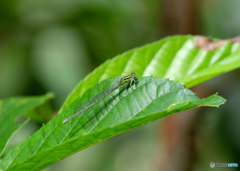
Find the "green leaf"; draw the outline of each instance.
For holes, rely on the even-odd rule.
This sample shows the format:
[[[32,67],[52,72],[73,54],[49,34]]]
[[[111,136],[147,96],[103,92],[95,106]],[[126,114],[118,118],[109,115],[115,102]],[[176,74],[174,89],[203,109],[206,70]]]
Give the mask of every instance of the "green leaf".
[[[68,97],[61,109],[63,109],[74,101],[88,89],[99,82],[105,79],[122,75],[126,75],[134,71],[140,76],[151,76],[163,78],[167,78],[186,84],[186,87],[191,87],[210,79],[218,75],[232,70],[236,68],[240,67],[240,43],[233,43],[226,41],[222,46],[211,51],[207,51],[197,48],[196,47],[194,41],[197,37],[188,35],[186,36],[174,36],[165,38],[157,42],[138,48],[129,51],[117,56],[112,59],[107,61],[92,72],[83,80],[79,84]]]
[[[202,100],[195,96],[194,93],[184,87],[184,85],[173,81],[169,81],[166,79],[147,77],[140,78],[137,83],[131,86],[123,86],[116,90],[92,107],[85,111],[80,115],[74,118],[65,124],[62,124],[63,120],[77,112],[83,106],[92,102],[120,81],[120,76],[113,79],[108,79],[96,85],[89,89],[80,97],[80,96],[72,103],[68,106],[63,108],[61,112],[47,124],[44,126],[31,137],[7,154],[0,163],[0,167],[4,170],[39,170],[89,146],[113,136],[131,129],[148,123],[171,114],[185,110],[201,106],[208,106],[217,107],[225,102],[225,99],[217,95],[211,96]]]
[[[0,100],[0,133],[1,137],[0,146],[0,154],[2,153],[5,146],[12,134],[25,124],[26,124],[29,119],[27,119],[24,115],[29,112],[43,104],[47,101],[53,97],[53,95],[51,94],[45,94],[47,95],[36,97],[16,97],[3,100]]]
[[[43,103],[45,104],[37,107],[37,108],[26,113],[25,115],[36,122],[43,123],[47,123],[54,115],[54,111],[51,105],[51,103]]]

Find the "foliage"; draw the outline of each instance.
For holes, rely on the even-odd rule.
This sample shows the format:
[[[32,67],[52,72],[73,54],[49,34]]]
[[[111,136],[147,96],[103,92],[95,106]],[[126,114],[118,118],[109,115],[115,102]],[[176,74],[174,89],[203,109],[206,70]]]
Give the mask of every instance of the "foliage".
[[[196,97],[192,92],[176,81],[183,82],[188,87],[198,84],[215,76],[233,69],[239,67],[240,63],[239,55],[240,51],[239,44],[227,42],[222,46],[212,51],[205,51],[196,47],[194,43],[195,36],[175,36],[166,38],[158,42],[153,43],[140,48],[133,49],[106,62],[84,79],[69,96],[64,104],[61,108],[57,117],[52,119],[49,123],[44,126],[31,137],[11,151],[5,156],[0,163],[0,168],[7,170],[36,169],[43,168],[59,160],[100,141],[141,125],[151,122],[159,118],[181,111],[201,106],[208,106],[217,107],[226,101],[217,95],[213,95],[202,100]],[[120,77],[116,76],[129,74],[133,69],[141,77],[135,85],[121,88],[115,91],[109,96],[66,124],[61,123],[65,118],[75,113],[85,105],[90,103],[119,81]],[[157,77],[168,78],[175,81],[169,81],[165,79],[146,77],[151,75]],[[110,77],[117,77],[113,79],[107,79]]]
[[[37,106],[38,108],[54,96],[51,94],[47,94],[42,96],[36,97],[26,97],[12,98],[1,100],[0,101],[0,133],[1,137],[0,146],[0,154],[2,153],[5,146],[11,135],[29,121],[26,117],[22,117],[25,116],[23,115],[29,113],[34,110],[37,112],[36,110]]]
[[[140,76],[151,76],[163,78],[167,78],[183,83],[188,87],[191,87],[210,79],[218,75],[232,70],[240,66],[240,43],[233,43],[226,41],[224,45],[212,51],[206,51],[195,47],[194,40],[197,36],[188,36],[174,36],[166,38],[148,45],[128,51],[106,62],[96,69],[83,80],[79,84],[71,94],[70,94],[62,108],[69,105],[77,98],[83,94],[86,90],[104,79],[128,74],[132,71],[134,71]]]

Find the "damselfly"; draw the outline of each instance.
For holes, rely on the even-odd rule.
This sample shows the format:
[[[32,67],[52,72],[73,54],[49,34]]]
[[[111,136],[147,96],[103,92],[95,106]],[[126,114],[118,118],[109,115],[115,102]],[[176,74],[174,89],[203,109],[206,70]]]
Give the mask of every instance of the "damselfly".
[[[136,78],[137,76],[135,72],[133,72],[129,75],[121,78],[119,82],[108,91],[105,93],[100,97],[93,102],[88,105],[76,113],[64,120],[63,123],[66,123],[67,122],[76,116],[80,114],[85,111],[91,107],[95,104],[102,100],[105,97],[110,94],[115,90],[122,86],[124,84],[128,82],[129,82],[131,87],[132,83],[136,82]]]

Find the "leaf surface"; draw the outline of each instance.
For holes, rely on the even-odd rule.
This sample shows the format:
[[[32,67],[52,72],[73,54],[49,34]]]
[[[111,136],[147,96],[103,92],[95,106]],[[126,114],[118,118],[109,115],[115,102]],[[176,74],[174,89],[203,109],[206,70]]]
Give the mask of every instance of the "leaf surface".
[[[191,87],[210,79],[216,76],[240,67],[240,43],[233,43],[229,41],[224,41],[221,46],[218,47],[213,50],[207,51],[196,47],[195,40],[199,37],[195,36],[187,35],[185,36],[176,36],[168,37],[156,42],[137,48],[131,50],[119,55],[112,59],[107,61],[92,72],[83,80],[79,84],[68,97],[61,109],[62,110],[85,92],[89,88],[101,81],[105,79],[122,75],[126,75],[134,71],[140,76],[151,76],[163,78],[167,78],[183,83],[188,87]]]
[[[39,170],[91,145],[95,144],[108,138],[131,129],[148,123],[171,114],[200,106],[206,106],[217,107],[225,102],[225,99],[217,95],[213,95],[204,99],[200,99],[195,96],[193,92],[185,88],[183,84],[165,79],[149,77],[140,78],[137,83],[129,87],[127,83],[107,96],[93,106],[65,124],[62,124],[63,120],[77,112],[83,107],[92,102],[98,98],[112,87],[118,83],[120,76],[113,79],[108,79],[90,88],[86,92],[67,107],[63,108],[61,112],[47,124],[40,129],[31,137],[7,154],[0,163],[0,167],[4,170]]]
[[[27,119],[24,115],[36,108],[42,105],[53,97],[52,93],[37,97],[17,97],[1,100],[0,101],[0,133],[1,137],[0,146],[0,154],[2,153],[5,146],[12,134],[25,124],[26,124],[29,119]]]

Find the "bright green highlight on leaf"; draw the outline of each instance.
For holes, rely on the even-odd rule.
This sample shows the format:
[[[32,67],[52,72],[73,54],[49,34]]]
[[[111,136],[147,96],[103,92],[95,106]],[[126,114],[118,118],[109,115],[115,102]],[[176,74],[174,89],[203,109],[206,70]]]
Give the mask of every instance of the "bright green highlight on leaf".
[[[216,76],[240,67],[240,44],[236,43],[226,42],[223,46],[211,51],[206,51],[196,48],[194,41],[197,36],[186,35],[188,36],[176,36],[168,37],[156,42],[131,50],[119,55],[112,59],[107,61],[92,72],[83,80],[79,84],[69,96],[61,109],[62,110],[67,106],[68,106],[80,96],[89,88],[101,81],[105,79],[122,75],[126,75],[134,71],[140,76],[151,76],[163,78],[167,78],[186,84],[186,87],[191,87],[210,79]]]
[[[131,86],[121,87],[87,110],[80,115],[74,118],[65,124],[62,123],[64,119],[79,111],[83,107],[98,98],[102,93],[118,83],[121,77],[117,77],[113,79],[108,79],[90,88],[80,98],[80,96],[72,103],[68,106],[63,107],[61,112],[47,124],[40,129],[31,137],[7,154],[0,163],[0,167],[4,170],[38,170],[46,167],[68,156],[89,146],[113,136],[131,129],[148,123],[171,114],[200,106],[206,106],[217,107],[225,102],[226,100],[216,94],[204,99],[200,99],[193,94],[189,89],[184,88],[184,85],[176,82],[165,79],[149,77],[140,78],[137,83]]]
[[[27,122],[28,120],[24,115],[29,112],[33,110],[33,109],[42,105],[54,96],[51,94],[41,96],[37,97],[18,97],[6,99],[4,100],[0,100],[0,133],[1,137],[0,144],[0,154],[2,153],[5,146],[7,142],[13,133]]]

